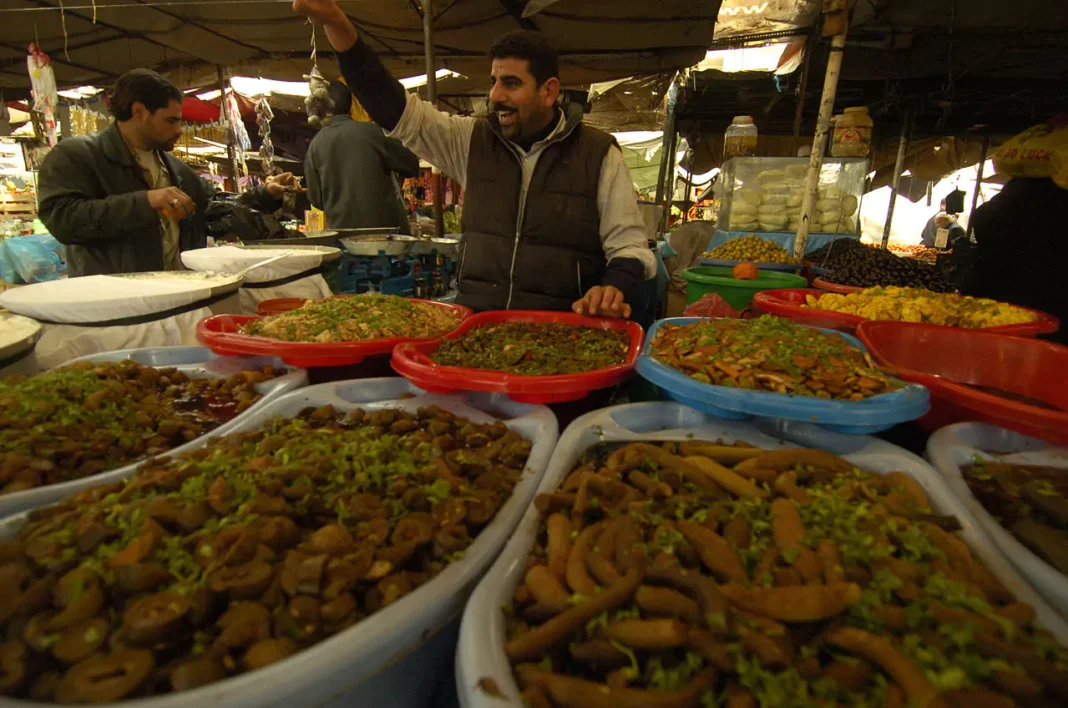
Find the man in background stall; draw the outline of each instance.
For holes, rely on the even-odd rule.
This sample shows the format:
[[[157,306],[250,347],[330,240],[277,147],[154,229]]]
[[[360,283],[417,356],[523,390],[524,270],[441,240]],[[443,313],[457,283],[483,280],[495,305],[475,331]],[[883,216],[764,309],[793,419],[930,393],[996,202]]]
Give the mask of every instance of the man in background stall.
[[[38,174],[39,216],[54,237],[66,246],[70,277],[183,269],[179,253],[207,246],[205,213],[215,188],[195,174],[190,167],[170,154],[182,135],[181,117],[183,93],[166,79],[149,69],[134,69],[117,79],[108,106],[116,121],[101,133],[64,139],[48,153]],[[292,173],[273,177],[266,185],[241,196],[244,205],[272,212],[294,179]]]
[[[401,234],[411,234],[408,219],[394,174],[402,178],[418,177],[420,173],[419,158],[396,140],[386,137],[381,128],[374,124],[355,121],[351,118],[352,94],[342,82],[331,81],[328,91],[334,105],[323,122],[323,126],[311,143],[305,161],[305,175],[311,204],[325,212],[327,227],[333,229],[398,227]]]

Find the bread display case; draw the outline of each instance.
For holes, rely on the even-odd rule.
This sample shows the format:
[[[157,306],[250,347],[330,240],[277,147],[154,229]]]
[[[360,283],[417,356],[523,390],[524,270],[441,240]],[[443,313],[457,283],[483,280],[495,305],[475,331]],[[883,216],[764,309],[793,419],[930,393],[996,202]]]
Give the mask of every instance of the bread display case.
[[[719,229],[726,232],[757,233],[795,233],[799,224],[809,161],[808,157],[735,157],[724,163],[716,192],[721,201]],[[869,169],[867,158],[825,158],[821,169],[817,194],[809,230],[812,234],[858,234],[859,206],[866,176]]]

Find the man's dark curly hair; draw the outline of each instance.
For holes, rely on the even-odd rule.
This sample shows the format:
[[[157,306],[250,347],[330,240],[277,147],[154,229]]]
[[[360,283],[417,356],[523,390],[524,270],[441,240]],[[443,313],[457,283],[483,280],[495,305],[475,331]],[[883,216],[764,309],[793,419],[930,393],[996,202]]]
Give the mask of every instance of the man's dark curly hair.
[[[126,121],[132,119],[132,107],[135,102],[141,102],[152,113],[166,107],[172,100],[182,103],[183,93],[169,81],[154,71],[142,68],[138,68],[125,73],[116,80],[109,103],[109,110],[118,121]]]
[[[547,36],[537,32],[520,30],[499,37],[492,45],[489,53],[490,59],[515,58],[529,61],[530,71],[539,87],[552,78],[559,78],[559,63],[558,52],[554,44]]]

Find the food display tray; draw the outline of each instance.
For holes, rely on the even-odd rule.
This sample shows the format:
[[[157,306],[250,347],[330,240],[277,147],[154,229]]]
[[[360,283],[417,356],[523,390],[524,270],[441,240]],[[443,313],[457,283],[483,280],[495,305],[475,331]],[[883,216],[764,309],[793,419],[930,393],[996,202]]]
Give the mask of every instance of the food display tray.
[[[546,408],[515,403],[504,397],[487,394],[448,396],[425,394],[400,377],[323,384],[294,391],[245,418],[228,432],[254,431],[271,417],[295,417],[305,408],[332,405],[339,410],[362,408],[369,411],[387,408],[413,412],[431,404],[481,424],[499,421],[534,443],[527,465],[528,469],[498,513],[465,551],[463,556],[425,584],[352,627],[281,662],[198,689],[147,699],[122,701],[123,708],[186,708],[200,704],[230,708],[291,708],[296,705],[335,708],[354,706],[421,706],[429,703],[455,651],[454,640],[466,599],[499,552],[528,508],[557,443],[558,433],[556,417]],[[0,539],[10,539],[26,520],[27,513],[0,521]],[[4,705],[38,708],[58,708],[55,704],[3,701]],[[200,448],[207,443],[203,439],[191,446]]]
[[[198,322],[196,333],[198,340],[217,354],[274,356],[291,365],[311,368],[343,366],[361,363],[367,357],[391,353],[397,345],[421,340],[402,337],[354,342],[334,342],[326,343],[290,342],[243,334],[242,327],[260,318],[255,316],[235,315],[216,315]],[[472,314],[471,309],[453,304],[426,300],[421,302],[458,314],[463,321]]]
[[[863,292],[864,288],[853,286],[836,284],[829,281],[822,277],[817,277],[812,281],[812,286],[816,289],[835,293],[844,294]]]
[[[870,434],[883,431],[897,424],[922,417],[929,409],[929,394],[924,387],[910,383],[901,389],[859,401],[841,401],[705,384],[694,380],[682,372],[659,362],[652,355],[655,337],[664,324],[683,325],[700,322],[703,318],[672,318],[655,323],[648,335],[644,349],[636,365],[640,375],[663,390],[668,397],[711,415],[731,420],[745,420],[753,416],[813,423],[832,431],[848,434]],[[824,329],[828,333],[840,336],[850,345],[864,351],[864,347],[859,340],[843,332]]]
[[[1063,375],[1068,366],[1068,347],[1036,339],[995,335],[982,330],[971,330],[910,323],[865,321],[858,327],[857,334],[877,362],[892,369],[903,379],[925,385],[932,395],[932,410],[920,423],[931,431],[958,422],[975,421],[984,422],[1068,446],[1068,379]],[[1046,402],[1060,409],[1056,410],[986,392],[972,386],[985,386]]]
[[[799,263],[767,263],[759,262],[754,264],[760,270],[769,270],[796,273],[801,271],[803,265]],[[750,261],[745,261],[713,259],[701,257],[697,260],[700,265],[711,266],[730,267],[732,268],[743,263],[750,263]]]
[[[394,351],[392,365],[395,370],[424,390],[446,393],[457,391],[482,391],[506,394],[514,400],[529,403],[556,403],[580,400],[593,391],[611,387],[623,382],[631,375],[642,346],[644,333],[640,325],[622,319],[592,318],[565,312],[519,311],[489,311],[470,317],[455,331],[435,340],[398,346]],[[433,364],[430,356],[445,339],[456,339],[479,327],[516,322],[545,324],[554,323],[576,326],[584,326],[624,332],[629,336],[630,345],[625,362],[619,365],[581,374],[545,376],[530,376]]]
[[[67,363],[85,362],[102,363],[132,360],[144,366],[160,368],[174,367],[194,379],[224,379],[243,371],[258,370],[265,366],[290,369],[286,374],[255,386],[262,397],[247,410],[201,437],[156,456],[161,457],[172,457],[202,445],[207,438],[228,433],[284,394],[304,386],[308,383],[308,371],[298,368],[286,367],[280,359],[263,357],[243,358],[218,357],[205,347],[163,347],[159,348],[134,349],[89,355]],[[0,517],[49,504],[87,488],[124,479],[132,475],[144,460],[89,477],[0,496]]]
[[[676,403],[656,402],[625,405],[596,411],[574,421],[562,436],[537,493],[555,492],[588,447],[607,442],[654,441],[677,440],[740,441],[762,448],[804,447],[821,449],[843,457],[862,468],[877,473],[904,471],[920,484],[937,513],[957,516],[962,526],[960,537],[1017,599],[1034,605],[1038,621],[1064,645],[1068,640],[1068,623],[1042,600],[980,530],[967,509],[924,460],[893,445],[867,436],[842,436],[803,423],[761,421],[754,424],[721,420]],[[498,708],[523,706],[504,648],[505,620],[502,607],[511,601],[516,587],[522,582],[527,569],[527,558],[537,540],[540,522],[538,509],[530,507],[503,552],[472,594],[465,611],[457,650],[456,683],[461,705],[465,708]],[[492,680],[503,696],[497,699],[482,690],[483,678]]]
[[[859,324],[868,320],[854,315],[813,309],[803,306],[809,294],[817,298],[827,295],[827,291],[812,289],[784,289],[759,293],[754,297],[753,306],[760,311],[790,319],[803,324],[853,333]],[[1059,329],[1060,321],[1055,317],[1046,313],[1028,308],[1020,308],[1033,312],[1038,318],[1037,322],[985,328],[982,331],[1011,336],[1034,336],[1053,333]]]
[[[970,422],[947,426],[929,438],[926,456],[959,500],[964,504],[980,526],[992,539],[999,550],[1010,559],[1019,571],[1053,607],[1068,618],[1068,579],[1020,542],[991,516],[972,494],[963,476],[962,468],[979,459],[990,461],[1063,468],[1068,475],[1068,447],[1055,447],[1046,442],[985,423]]]

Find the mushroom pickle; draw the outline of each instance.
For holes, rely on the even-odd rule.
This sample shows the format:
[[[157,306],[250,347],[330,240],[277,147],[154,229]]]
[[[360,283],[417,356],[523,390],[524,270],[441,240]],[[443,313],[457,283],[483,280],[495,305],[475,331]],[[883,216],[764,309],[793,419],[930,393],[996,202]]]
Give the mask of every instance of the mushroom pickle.
[[[508,500],[524,471],[533,444],[503,424],[479,424],[431,406],[413,413],[391,409],[344,412],[324,407],[266,421],[256,430],[233,434],[176,458],[150,460],[127,482],[92,488],[30,514],[13,539],[0,542],[0,638],[0,696],[65,703],[105,703],[188,690],[275,665],[412,594],[456,561]]]

